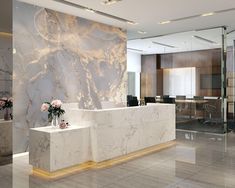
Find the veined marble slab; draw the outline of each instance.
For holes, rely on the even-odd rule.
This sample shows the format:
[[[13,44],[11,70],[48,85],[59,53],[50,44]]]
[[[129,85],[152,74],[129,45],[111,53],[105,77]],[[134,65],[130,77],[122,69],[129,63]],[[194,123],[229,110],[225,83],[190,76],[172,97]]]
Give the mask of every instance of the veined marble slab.
[[[14,106],[14,152],[19,153],[27,151],[29,129],[47,125],[47,113],[40,113],[40,107],[43,102],[59,99],[65,102],[70,102],[74,101],[78,102],[80,108],[93,109],[102,108],[102,102],[109,100],[116,104],[122,104],[126,97],[127,86],[126,57],[126,41],[127,43],[126,31],[119,28],[63,13],[40,7],[19,1],[14,1],[13,11],[14,33],[13,37],[15,50],[14,59],[14,78],[13,97],[15,101]],[[9,50],[10,57],[12,57],[12,50]],[[0,58],[0,68],[2,62]]]
[[[0,155],[11,155],[12,153],[12,121],[5,121],[1,119],[0,120]]]
[[[30,130],[30,134],[29,157],[29,161],[34,167],[42,169],[51,172],[68,167],[83,163],[87,161],[91,158],[90,145],[90,136],[89,127],[84,127],[72,126],[66,129],[54,128],[50,126],[48,127],[34,128]]]
[[[175,139],[175,109],[174,105],[168,104],[158,104],[160,105],[143,106],[139,107],[125,108],[112,109],[102,110],[97,110],[93,112],[93,124],[91,128],[91,138],[93,157],[93,161],[99,162],[121,156],[146,148],[170,141]]]
[[[175,139],[175,104],[159,104],[137,107],[130,107],[109,109],[97,110],[84,110],[78,109],[78,105],[73,103],[74,104],[64,104],[63,107],[65,109],[66,113],[65,119],[74,125],[78,125],[83,127],[78,127],[74,126],[68,129],[63,130],[57,129],[52,129],[51,127],[35,128],[30,130],[30,146],[29,150],[30,154],[30,163],[35,167],[51,172],[88,161],[100,162],[131,153],[143,149],[170,141]]]

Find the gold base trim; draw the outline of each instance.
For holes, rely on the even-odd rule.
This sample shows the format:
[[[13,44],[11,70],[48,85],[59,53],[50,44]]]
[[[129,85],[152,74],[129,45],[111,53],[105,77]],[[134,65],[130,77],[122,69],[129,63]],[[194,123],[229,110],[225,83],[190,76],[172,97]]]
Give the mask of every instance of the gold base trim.
[[[105,168],[134,159],[140,157],[171,147],[176,145],[176,141],[170,141],[165,143],[154,146],[144,149],[134,152],[128,154],[123,156],[118,157],[108,160],[97,163],[92,161],[89,161],[79,165],[77,165],[59,170],[58,171],[50,172],[37,168],[33,168],[32,175],[34,175],[42,178],[51,180],[56,179],[57,179],[73,174],[82,171],[90,169],[98,169]]]
[[[37,168],[33,167],[32,175],[46,179],[57,179],[73,174],[84,170],[91,169],[96,163],[89,161],[90,162],[86,162],[82,164],[81,164],[66,168],[52,172],[50,172]]]
[[[6,32],[0,32],[0,36],[7,37],[12,37],[12,33]]]

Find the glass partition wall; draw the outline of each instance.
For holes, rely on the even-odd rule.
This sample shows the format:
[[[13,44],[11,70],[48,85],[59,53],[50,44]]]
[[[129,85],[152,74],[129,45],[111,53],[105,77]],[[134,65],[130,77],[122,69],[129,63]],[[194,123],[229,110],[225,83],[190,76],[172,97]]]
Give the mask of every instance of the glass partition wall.
[[[201,30],[179,33],[147,39],[151,42],[151,48],[154,48],[156,53],[142,56],[141,79],[141,97],[143,101],[146,98],[153,97],[156,93],[156,102],[171,103],[175,103],[176,107],[176,128],[180,130],[184,130],[205,132],[222,134],[227,131],[226,116],[227,118],[226,95],[226,32],[225,28],[215,28],[213,29]],[[152,57],[152,64],[149,62]]]
[[[234,116],[235,110],[235,69],[235,31],[229,31],[227,35],[227,97],[228,103],[227,107],[228,113],[227,119],[228,125],[228,129],[234,131],[235,129],[235,114]]]

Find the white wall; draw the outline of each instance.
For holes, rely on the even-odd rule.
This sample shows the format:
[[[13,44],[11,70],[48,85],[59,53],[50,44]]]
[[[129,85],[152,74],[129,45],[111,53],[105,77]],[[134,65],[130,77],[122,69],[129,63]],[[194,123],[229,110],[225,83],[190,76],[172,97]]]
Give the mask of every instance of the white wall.
[[[168,69],[164,69],[163,76],[163,87],[164,95],[174,95],[172,96],[181,95],[186,95],[187,97],[191,97],[195,95],[196,91],[196,70],[193,66],[193,68],[180,68]]]
[[[136,75],[135,80],[136,84],[135,82],[136,89],[135,87],[136,94],[135,94],[139,99],[140,97],[140,80],[141,64],[141,54],[136,53],[129,51],[127,51],[127,72],[133,72],[137,73],[134,75]]]

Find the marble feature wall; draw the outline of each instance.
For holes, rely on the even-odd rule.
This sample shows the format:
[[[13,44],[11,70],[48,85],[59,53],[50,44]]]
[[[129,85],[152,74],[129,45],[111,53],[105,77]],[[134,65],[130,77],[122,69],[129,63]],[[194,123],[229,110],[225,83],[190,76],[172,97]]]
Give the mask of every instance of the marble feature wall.
[[[64,102],[78,102],[79,108],[88,109],[100,109],[103,101],[111,101],[117,104],[123,103],[126,97],[127,87],[126,60],[126,33],[118,28],[80,18],[19,2],[14,3],[14,17],[13,21],[14,39],[14,47],[16,51],[14,55],[14,88],[13,90],[15,102],[14,115],[14,149],[15,153],[27,150],[28,144],[28,134],[29,128],[43,126],[47,125],[47,114],[40,113],[40,105],[45,101],[50,101],[56,98],[60,99]]]
[[[0,34],[0,98],[5,97],[11,97],[12,95],[12,66],[13,68],[12,61],[12,35],[10,34]],[[3,119],[3,111],[0,111],[0,119]]]
[[[6,96],[8,97],[12,95],[12,38],[11,34],[0,34],[0,97],[4,97]]]

